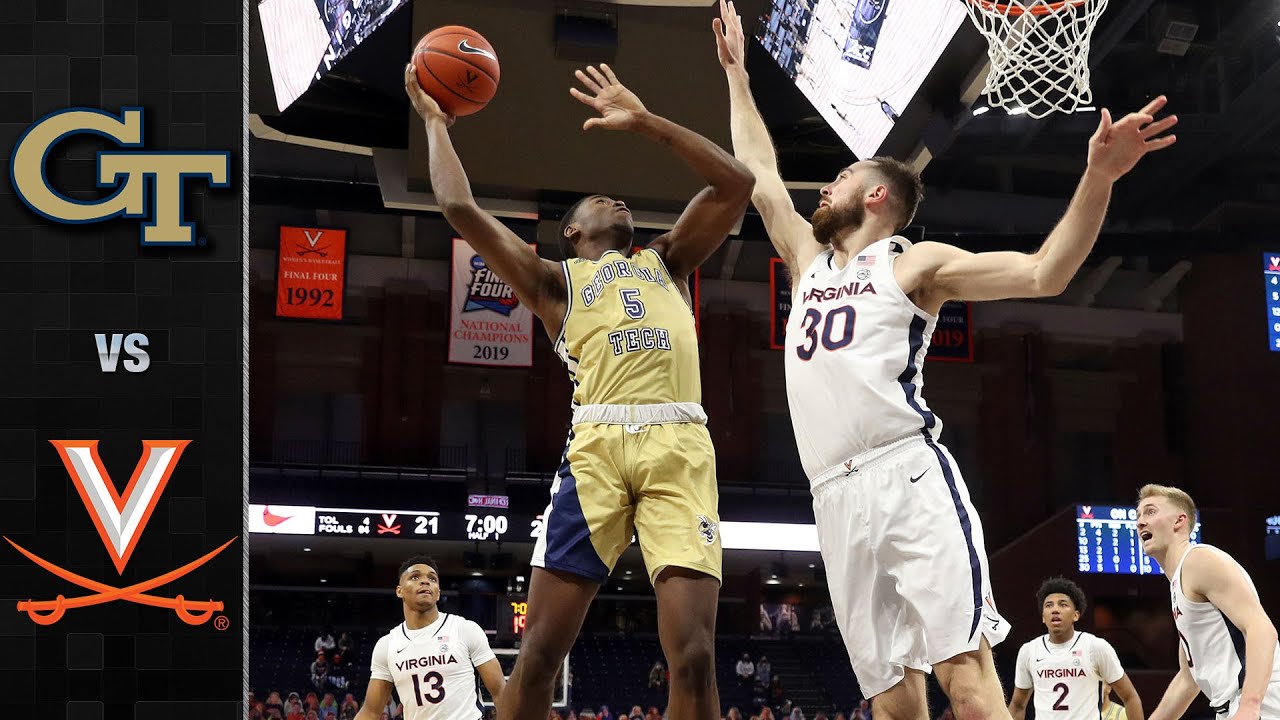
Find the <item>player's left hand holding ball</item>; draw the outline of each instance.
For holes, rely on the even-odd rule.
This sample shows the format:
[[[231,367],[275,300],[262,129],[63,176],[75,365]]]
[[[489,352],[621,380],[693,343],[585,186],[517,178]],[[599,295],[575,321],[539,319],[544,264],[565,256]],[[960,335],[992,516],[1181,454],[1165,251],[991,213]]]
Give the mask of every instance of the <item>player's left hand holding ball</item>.
[[[1167,104],[1167,98],[1163,95],[1154,99],[1141,110],[1127,115],[1113,124],[1109,110],[1103,108],[1098,129],[1090,139],[1088,149],[1088,170],[1113,183],[1130,171],[1145,154],[1163,149],[1174,144],[1176,135],[1161,135],[1177,123],[1177,118],[1174,114],[1156,121],[1154,116]]]
[[[443,112],[436,100],[426,93],[419,83],[412,62],[405,67],[405,90],[415,110],[423,120],[429,122],[436,120],[444,122],[447,127],[452,125],[456,118]]]
[[[588,66],[586,74],[581,70],[575,71],[575,76],[593,95],[589,95],[574,88],[569,88],[572,96],[600,113],[601,117],[588,119],[583,126],[583,131],[598,127],[613,130],[629,130],[634,128],[639,121],[648,111],[638,97],[619,82],[611,68],[606,64],[601,64],[599,71],[593,66]]]

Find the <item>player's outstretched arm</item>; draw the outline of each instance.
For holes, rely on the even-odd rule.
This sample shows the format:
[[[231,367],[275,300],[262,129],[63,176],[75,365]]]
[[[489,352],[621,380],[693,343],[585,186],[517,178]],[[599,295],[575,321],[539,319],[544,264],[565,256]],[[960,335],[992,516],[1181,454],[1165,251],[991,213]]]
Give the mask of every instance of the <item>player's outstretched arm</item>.
[[[1163,134],[1177,123],[1176,115],[1154,120],[1168,100],[1160,95],[1141,110],[1113,123],[1108,110],[1104,109],[1098,129],[1088,143],[1088,166],[1064,215],[1036,253],[1001,252],[974,254],[940,243],[919,243],[901,256],[899,270],[904,291],[911,293],[924,288],[925,295],[939,302],[949,299],[984,300],[1053,296],[1064,291],[1093,248],[1103,224],[1114,183],[1133,168],[1144,155],[1173,145],[1177,136]]]
[[[430,154],[429,165],[432,188],[447,220],[480,255],[495,274],[512,287],[520,301],[526,304],[542,321],[551,335],[558,333],[566,301],[563,275],[557,263],[540,258],[532,248],[495,218],[480,208],[474,200],[466,174],[449,137],[448,130],[454,119],[444,113],[434,99],[425,93],[417,82],[413,68],[410,64],[405,70],[405,89],[415,110],[424,119]]]
[[[1114,682],[1110,683],[1124,706],[1126,717],[1130,720],[1144,720],[1145,716],[1141,699],[1128,675],[1124,674]]]
[[[1186,591],[1202,593],[1222,614],[1244,634],[1245,672],[1236,720],[1259,717],[1262,700],[1268,689],[1277,645],[1277,631],[1262,606],[1257,596],[1233,561],[1215,551],[1189,554],[1183,566],[1182,582]]]
[[[367,688],[363,703],[354,720],[379,720],[391,697],[393,685],[390,681],[378,679],[370,679]]]
[[[596,110],[602,116],[586,120],[584,130],[599,128],[632,131],[668,148],[708,183],[689,204],[671,231],[648,245],[661,254],[673,278],[684,279],[718,248],[745,210],[750,198],[754,177],[743,164],[702,135],[648,111],[638,97],[619,82],[609,65],[601,64],[599,68],[588,66],[585,72],[578,70],[576,76],[590,94],[571,87],[572,96]]]
[[[1019,688],[1015,687],[1012,692],[1008,710],[1013,720],[1025,720],[1027,706],[1032,696],[1032,689]]]
[[[757,179],[751,200],[761,216],[770,240],[794,276],[806,268],[823,248],[814,238],[810,224],[798,213],[779,173],[776,153],[767,128],[752,97],[748,75],[745,68],[746,43],[741,19],[733,2],[720,1],[720,18],[713,20],[713,29],[716,37],[718,57],[726,73],[730,92],[731,134],[735,156],[745,164]]]
[[[1147,720],[1178,720],[1183,717],[1187,709],[1200,692],[1190,672],[1185,655],[1179,648],[1179,671],[1171,681],[1160,702]]]
[[[495,707],[500,706],[502,701],[501,697],[505,689],[506,682],[499,661],[495,658],[480,665],[476,668],[484,685],[494,702]]]

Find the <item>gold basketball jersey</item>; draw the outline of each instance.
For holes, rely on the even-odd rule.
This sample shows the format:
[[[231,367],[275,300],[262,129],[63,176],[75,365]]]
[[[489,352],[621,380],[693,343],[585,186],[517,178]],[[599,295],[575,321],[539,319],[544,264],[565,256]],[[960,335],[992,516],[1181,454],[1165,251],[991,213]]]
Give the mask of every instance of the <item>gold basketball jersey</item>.
[[[573,405],[618,404],[634,405],[681,402],[699,403],[701,395],[697,338],[692,312],[671,278],[658,252],[647,248],[629,258],[616,251],[607,251],[598,261],[576,258],[562,262],[568,291],[568,304],[560,335],[555,346],[574,383]]]

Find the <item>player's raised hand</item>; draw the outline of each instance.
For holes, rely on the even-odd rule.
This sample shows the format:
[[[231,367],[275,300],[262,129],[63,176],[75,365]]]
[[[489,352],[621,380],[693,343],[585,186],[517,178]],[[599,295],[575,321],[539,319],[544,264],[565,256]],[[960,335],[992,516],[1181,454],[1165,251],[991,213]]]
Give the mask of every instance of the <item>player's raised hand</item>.
[[[434,119],[442,120],[447,126],[451,126],[457,118],[445,113],[440,107],[436,100],[426,93],[418,82],[413,63],[408,63],[405,69],[405,90],[415,110],[424,121],[430,121]]]
[[[1128,173],[1146,153],[1164,149],[1176,143],[1176,135],[1163,134],[1177,123],[1177,118],[1174,114],[1156,121],[1155,116],[1167,104],[1167,98],[1163,95],[1154,99],[1138,112],[1131,113],[1113,123],[1109,111],[1104,108],[1098,129],[1090,139],[1088,150],[1088,169],[1113,182]]]
[[[575,76],[591,94],[584,93],[576,88],[570,88],[570,95],[599,112],[602,117],[589,119],[583,124],[583,129],[602,128],[616,130],[628,130],[633,128],[641,117],[648,113],[647,109],[636,95],[620,83],[611,68],[606,64],[601,64],[599,70],[594,66],[588,66],[585,72],[579,70],[575,72]]]
[[[720,18],[713,19],[712,27],[716,38],[718,58],[722,66],[727,70],[735,66],[745,68],[745,38],[742,27],[741,17],[737,13],[733,1],[720,0]]]

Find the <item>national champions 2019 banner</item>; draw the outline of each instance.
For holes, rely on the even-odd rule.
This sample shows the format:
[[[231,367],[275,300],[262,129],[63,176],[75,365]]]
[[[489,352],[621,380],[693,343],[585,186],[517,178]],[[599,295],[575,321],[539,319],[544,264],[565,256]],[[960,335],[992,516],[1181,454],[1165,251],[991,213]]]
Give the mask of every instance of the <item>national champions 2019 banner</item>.
[[[465,240],[454,238],[452,252],[450,329],[448,359],[449,363],[506,367],[530,367],[532,363],[534,316],[530,309],[519,301],[511,287],[490,270],[484,261]]]

